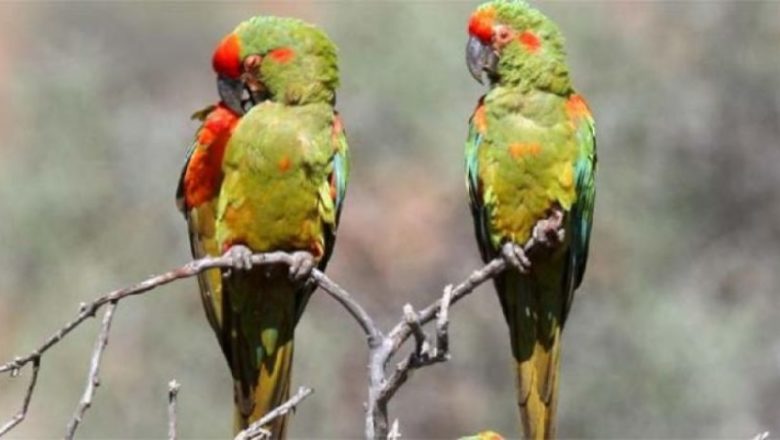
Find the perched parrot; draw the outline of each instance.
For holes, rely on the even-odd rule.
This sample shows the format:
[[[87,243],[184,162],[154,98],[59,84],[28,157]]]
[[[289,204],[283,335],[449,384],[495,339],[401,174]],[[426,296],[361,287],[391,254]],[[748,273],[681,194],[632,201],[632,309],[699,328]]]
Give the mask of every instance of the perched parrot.
[[[289,398],[294,329],[315,286],[306,279],[314,265],[323,271],[334,248],[335,235],[346,190],[349,168],[348,149],[341,121],[334,107],[338,76],[336,47],[322,31],[300,20],[274,17],[255,17],[241,23],[218,44],[213,56],[213,67],[216,72],[220,102],[192,116],[203,121],[190,150],[177,188],[177,204],[188,222],[192,253],[195,257],[229,255],[236,266],[230,269],[211,269],[199,275],[199,287],[206,315],[226,358],[234,380],[235,430],[240,431]],[[295,264],[251,267],[250,254],[272,251],[292,252]],[[283,417],[271,425],[274,439],[285,436],[286,421]]]
[[[562,329],[571,305],[574,291],[581,284],[586,266],[594,207],[596,158],[594,122],[585,100],[573,90],[565,57],[563,38],[555,23],[522,1],[496,0],[481,5],[470,17],[468,28],[467,62],[470,73],[481,83],[486,75],[491,88],[480,100],[471,118],[465,154],[466,180],[477,239],[482,257],[486,262],[501,255],[513,264],[494,281],[508,327],[517,376],[517,400],[525,436],[534,439],[555,437],[555,418]],[[527,256],[522,247],[533,236],[548,245]],[[552,231],[536,227],[540,225],[559,224],[564,232],[561,236]]]

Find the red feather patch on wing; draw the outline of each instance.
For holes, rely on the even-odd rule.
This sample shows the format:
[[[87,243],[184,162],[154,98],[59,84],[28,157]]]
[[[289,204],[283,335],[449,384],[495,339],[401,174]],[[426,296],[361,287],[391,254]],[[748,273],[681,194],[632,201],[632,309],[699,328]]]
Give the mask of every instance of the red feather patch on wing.
[[[222,178],[222,164],[225,148],[235,125],[240,118],[225,106],[220,103],[207,117],[198,133],[197,139],[198,145],[189,160],[184,177],[184,190],[185,206],[190,209],[210,200],[217,194]]]

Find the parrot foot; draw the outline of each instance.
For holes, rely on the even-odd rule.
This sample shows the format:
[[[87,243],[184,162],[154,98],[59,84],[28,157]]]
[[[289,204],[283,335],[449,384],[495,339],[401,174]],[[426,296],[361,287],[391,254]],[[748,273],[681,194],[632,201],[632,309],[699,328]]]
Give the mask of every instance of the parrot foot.
[[[311,253],[304,251],[296,251],[291,254],[292,260],[289,269],[289,274],[292,279],[296,281],[303,281],[309,277],[315,265],[314,258]]]
[[[507,242],[502,245],[501,251],[502,255],[507,262],[514,267],[521,273],[526,274],[530,272],[531,262],[522,247],[512,242]]]
[[[561,209],[552,209],[548,217],[537,222],[533,230],[533,238],[538,242],[550,248],[554,248],[559,246],[563,243],[565,236],[565,230],[562,228],[564,215]]]
[[[233,245],[225,252],[224,256],[230,259],[232,264],[233,269],[240,270],[250,270],[253,266],[251,259],[253,253],[246,245]]]

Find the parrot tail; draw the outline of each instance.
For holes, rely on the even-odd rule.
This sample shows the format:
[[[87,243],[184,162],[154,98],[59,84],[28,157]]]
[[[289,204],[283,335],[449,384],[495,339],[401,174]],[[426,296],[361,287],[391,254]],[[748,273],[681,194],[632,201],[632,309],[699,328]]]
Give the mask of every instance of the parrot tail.
[[[236,434],[247,427],[284,402],[289,399],[293,353],[293,341],[291,340],[284,345],[279,347],[274,354],[260,371],[258,381],[250,395],[245,397],[241,390],[241,385],[239,381],[235,381],[235,430]],[[277,418],[266,427],[271,433],[271,438],[275,439],[286,438],[288,415]],[[265,368],[266,364],[271,368]]]
[[[562,310],[560,306],[561,288],[559,284],[552,286],[540,279],[538,272],[526,277],[515,271],[506,271],[496,282],[505,316],[509,325],[513,356],[516,364],[517,388],[517,401],[525,438],[536,440],[555,438],[555,427],[561,342],[561,318]]]
[[[293,339],[301,294],[300,286],[289,280],[287,267],[281,265],[254,269],[248,272],[234,273],[226,278],[223,310],[231,312],[224,313],[226,331],[223,335],[223,344],[227,347],[225,351],[230,354],[228,361],[231,367],[234,381],[234,430],[238,433],[289,399],[294,346]],[[286,416],[276,419],[266,427],[274,439],[285,438],[287,420]]]

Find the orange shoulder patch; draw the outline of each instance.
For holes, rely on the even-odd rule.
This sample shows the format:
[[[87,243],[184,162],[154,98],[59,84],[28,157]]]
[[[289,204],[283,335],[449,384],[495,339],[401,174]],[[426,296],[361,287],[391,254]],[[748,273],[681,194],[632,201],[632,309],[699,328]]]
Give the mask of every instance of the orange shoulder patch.
[[[333,119],[331,137],[332,137],[332,141],[334,145],[334,149],[338,148],[338,144],[339,138],[342,134],[344,129],[342,121],[339,115],[336,112]]]
[[[487,129],[487,120],[485,111],[485,107],[482,99],[481,98],[473,114],[472,119],[475,127],[480,134],[484,134]]]
[[[222,178],[222,164],[225,148],[235,125],[239,118],[233,112],[220,104],[208,115],[197,136],[198,145],[189,160],[184,177],[184,192],[186,208],[190,209],[210,200],[217,195]]]
[[[589,108],[585,100],[581,96],[577,94],[573,94],[567,101],[565,105],[567,115],[572,119],[582,116],[589,116],[591,113]]]

